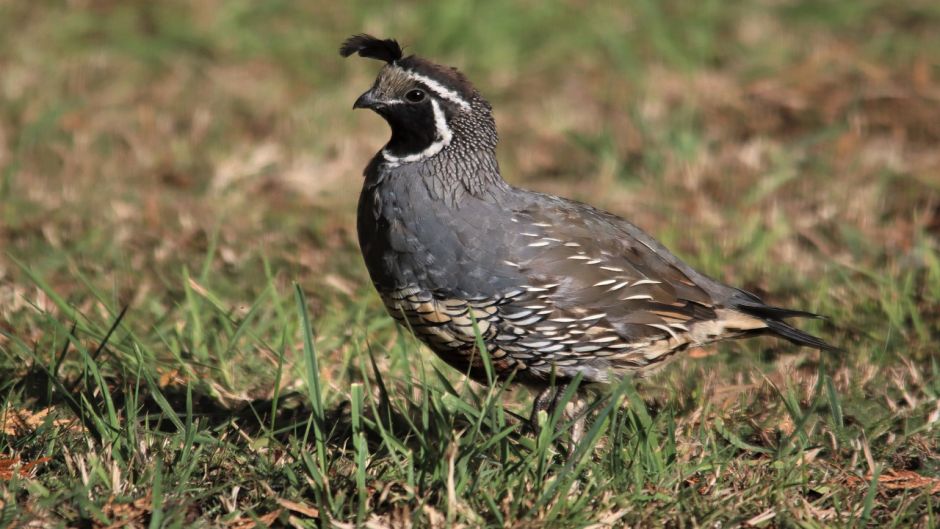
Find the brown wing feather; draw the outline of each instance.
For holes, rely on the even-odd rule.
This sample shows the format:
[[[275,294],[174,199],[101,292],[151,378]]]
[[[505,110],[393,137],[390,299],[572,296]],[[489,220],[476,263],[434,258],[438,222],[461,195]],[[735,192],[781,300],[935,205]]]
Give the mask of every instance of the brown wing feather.
[[[619,218],[577,203],[556,199],[550,206],[517,211],[513,217],[518,236],[512,247],[510,259],[527,278],[530,286],[553,285],[548,298],[559,312],[592,313],[606,313],[605,319],[617,330],[628,337],[661,336],[671,334],[658,327],[714,319],[717,300],[684,269],[691,270],[663,248],[652,247],[636,237],[629,229],[640,231]]]

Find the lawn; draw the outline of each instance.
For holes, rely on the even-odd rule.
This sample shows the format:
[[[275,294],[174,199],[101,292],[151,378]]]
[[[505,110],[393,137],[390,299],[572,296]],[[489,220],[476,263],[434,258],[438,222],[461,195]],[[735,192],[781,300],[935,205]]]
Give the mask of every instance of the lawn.
[[[940,527],[940,36],[940,4],[932,0],[653,1],[417,2],[164,1],[160,2],[0,0],[0,527],[746,527]],[[585,201],[630,218],[699,269],[778,303],[827,315],[802,326],[846,350],[827,355],[766,337],[694,350],[654,377],[614,385],[595,403],[596,417],[572,458],[564,455],[565,425],[531,436],[516,418],[528,415],[529,392],[515,386],[470,384],[388,318],[368,279],[355,238],[355,209],[363,167],[389,134],[378,116],[349,108],[376,76],[378,62],[338,57],[340,41],[361,31],[397,38],[411,51],[461,68],[495,106],[503,173],[512,183]]]

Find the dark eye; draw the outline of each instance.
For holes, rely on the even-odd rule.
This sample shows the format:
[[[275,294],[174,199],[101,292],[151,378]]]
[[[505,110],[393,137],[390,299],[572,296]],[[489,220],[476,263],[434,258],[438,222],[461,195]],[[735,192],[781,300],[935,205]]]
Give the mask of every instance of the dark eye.
[[[426,95],[424,91],[419,89],[412,89],[406,93],[405,98],[409,101],[413,103],[417,103],[422,101],[425,99]]]

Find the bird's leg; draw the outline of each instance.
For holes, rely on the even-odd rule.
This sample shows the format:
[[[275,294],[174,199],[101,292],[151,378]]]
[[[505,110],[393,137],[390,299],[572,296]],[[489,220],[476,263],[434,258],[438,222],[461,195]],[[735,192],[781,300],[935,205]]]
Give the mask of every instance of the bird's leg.
[[[536,438],[540,435],[541,429],[538,419],[538,415],[540,411],[546,411],[549,419],[553,411],[556,398],[556,388],[553,386],[549,386],[540,391],[534,400],[529,420],[530,426]]]
[[[573,421],[570,432],[570,440],[567,448],[568,455],[571,456],[582,439],[585,431],[586,416],[585,412],[587,401],[578,390],[565,405],[561,419],[565,421]],[[557,386],[551,386],[542,390],[535,398],[530,417],[530,425],[537,438],[541,430],[538,419],[538,411],[545,411],[549,418],[552,416],[569,384],[565,383]]]
[[[584,436],[587,417],[587,401],[579,390],[572,397],[566,405],[563,415],[563,419],[567,421],[573,421],[570,431],[570,437],[567,449],[567,454],[569,458],[574,455],[575,450],[582,440]]]

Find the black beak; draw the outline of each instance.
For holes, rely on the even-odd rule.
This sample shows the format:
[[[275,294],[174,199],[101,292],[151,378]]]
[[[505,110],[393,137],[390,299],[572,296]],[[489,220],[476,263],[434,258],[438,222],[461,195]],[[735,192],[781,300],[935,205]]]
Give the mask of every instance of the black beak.
[[[375,109],[382,106],[382,102],[378,99],[375,96],[372,89],[370,89],[357,98],[353,106],[353,109],[366,108],[371,109]]]

